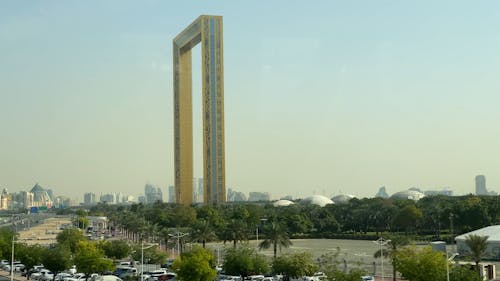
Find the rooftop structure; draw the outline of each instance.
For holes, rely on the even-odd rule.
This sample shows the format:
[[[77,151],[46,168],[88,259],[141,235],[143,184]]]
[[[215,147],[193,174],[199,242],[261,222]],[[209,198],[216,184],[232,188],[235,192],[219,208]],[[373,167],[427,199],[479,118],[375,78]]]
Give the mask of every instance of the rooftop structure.
[[[334,202],[330,199],[324,196],[320,195],[314,195],[303,199],[301,202],[309,204],[317,205],[318,206],[323,207],[329,204],[334,204]]]

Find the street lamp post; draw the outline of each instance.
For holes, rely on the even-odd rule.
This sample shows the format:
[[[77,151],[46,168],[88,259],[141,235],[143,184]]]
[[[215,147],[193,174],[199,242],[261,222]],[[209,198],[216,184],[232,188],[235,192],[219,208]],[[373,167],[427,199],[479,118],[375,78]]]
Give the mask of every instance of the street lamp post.
[[[457,256],[460,254],[458,253],[453,253],[449,258],[449,254],[447,250],[446,252],[446,263],[447,277],[447,281],[450,281],[449,263],[451,261]]]
[[[144,269],[144,250],[147,249],[148,249],[158,244],[151,244],[146,247],[144,247],[144,241],[141,241],[141,281],[144,281],[143,275]]]
[[[384,260],[383,251],[383,246],[388,244],[391,240],[380,237],[378,240],[374,241],[373,242],[379,245],[380,245],[381,263],[381,273],[382,281],[384,281],[384,267],[383,258]]]
[[[177,258],[180,254],[180,238],[184,237],[185,236],[189,235],[189,233],[183,233],[179,231],[177,231],[176,234],[169,234],[170,237],[178,239],[177,240]]]
[[[12,240],[11,258],[11,274],[10,281],[13,281],[14,271],[14,251],[15,235],[13,235]]]

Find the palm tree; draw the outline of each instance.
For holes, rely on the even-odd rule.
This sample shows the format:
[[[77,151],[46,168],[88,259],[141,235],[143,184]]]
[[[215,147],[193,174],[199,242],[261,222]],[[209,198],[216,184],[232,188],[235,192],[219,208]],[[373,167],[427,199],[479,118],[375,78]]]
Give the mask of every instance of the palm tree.
[[[383,253],[384,258],[385,258],[389,257],[391,260],[392,265],[393,263],[393,281],[396,281],[396,266],[394,266],[395,262],[395,255],[398,250],[402,247],[409,244],[410,241],[408,237],[404,236],[392,236],[387,244],[386,243],[385,249],[381,250],[377,250],[374,254],[374,258],[380,258]]]
[[[194,241],[200,242],[202,243],[202,247],[205,248],[206,246],[206,242],[212,241],[217,239],[217,237],[209,222],[204,220],[200,220],[200,221],[196,223],[193,227],[193,230],[191,236],[192,237]]]
[[[224,242],[224,244],[228,241],[232,241],[233,243],[233,248],[236,248],[237,242],[240,241],[244,241],[248,240],[248,231],[246,223],[243,221],[235,219],[231,219],[227,225],[226,225],[222,231],[221,236],[220,236]]]
[[[283,224],[279,223],[276,219],[267,224],[264,228],[264,232],[265,238],[259,245],[259,249],[267,249],[273,246],[274,259],[277,255],[277,250],[279,246],[280,252],[282,247],[286,248],[292,245],[292,243],[289,238],[288,234]]]
[[[486,254],[487,244],[487,240],[490,236],[482,236],[473,234],[469,234],[471,235],[466,236],[465,243],[469,248],[470,250],[470,257],[472,258],[476,265],[479,275],[480,273],[479,263],[485,255]]]

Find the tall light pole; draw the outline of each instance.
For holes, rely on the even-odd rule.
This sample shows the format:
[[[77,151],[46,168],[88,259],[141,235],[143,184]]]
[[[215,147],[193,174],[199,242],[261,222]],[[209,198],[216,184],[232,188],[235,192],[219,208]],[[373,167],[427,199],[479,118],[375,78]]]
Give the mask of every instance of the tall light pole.
[[[10,280],[13,281],[14,271],[14,251],[15,235],[13,235],[12,237],[12,241],[11,258],[11,276]]]
[[[383,250],[383,246],[387,245],[391,240],[380,237],[378,240],[374,241],[373,242],[379,245],[380,245],[381,263],[381,271],[382,281],[384,281],[384,266],[383,259],[384,261]]]
[[[449,273],[450,275],[449,268],[449,262],[453,260],[455,257],[459,255],[459,253],[453,253],[450,258],[449,255],[448,251],[446,251],[446,263],[447,277],[447,281],[450,281],[450,277]]]
[[[177,258],[180,254],[180,238],[184,237],[185,236],[189,235],[189,233],[183,233],[179,231],[177,231],[176,234],[169,234],[170,237],[178,239],[177,240]]]
[[[144,250],[147,249],[148,249],[158,244],[151,244],[145,247],[144,246],[144,242],[142,239],[141,244],[141,281],[144,281],[143,275],[144,269]]]

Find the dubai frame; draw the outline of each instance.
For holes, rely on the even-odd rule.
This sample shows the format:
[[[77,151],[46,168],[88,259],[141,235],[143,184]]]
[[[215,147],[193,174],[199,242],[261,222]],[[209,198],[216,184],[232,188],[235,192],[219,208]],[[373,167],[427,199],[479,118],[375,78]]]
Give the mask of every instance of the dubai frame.
[[[193,203],[193,140],[192,117],[192,72],[191,49],[201,42],[202,64],[202,102],[203,124],[203,170],[204,204],[218,204],[226,202],[225,177],[224,121],[223,68],[223,49],[222,16],[216,16],[202,15],[193,22],[173,39],[174,89],[174,141],[175,197],[176,203],[187,205]]]

